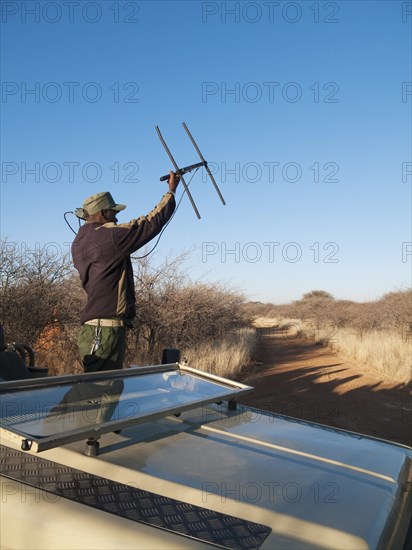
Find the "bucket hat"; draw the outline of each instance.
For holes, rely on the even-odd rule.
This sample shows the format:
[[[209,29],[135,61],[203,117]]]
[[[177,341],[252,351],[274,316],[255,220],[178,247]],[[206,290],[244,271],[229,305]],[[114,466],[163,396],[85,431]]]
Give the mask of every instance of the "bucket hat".
[[[120,204],[116,204],[112,196],[109,192],[99,192],[89,197],[84,200],[82,208],[90,215],[96,214],[102,210],[111,210],[120,211],[125,209],[127,205]]]

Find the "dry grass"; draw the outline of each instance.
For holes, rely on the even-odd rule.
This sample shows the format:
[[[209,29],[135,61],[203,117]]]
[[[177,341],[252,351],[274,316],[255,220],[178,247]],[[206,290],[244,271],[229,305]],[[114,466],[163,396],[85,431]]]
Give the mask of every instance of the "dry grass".
[[[304,338],[327,346],[343,358],[359,365],[362,369],[386,378],[403,383],[409,383],[412,379],[412,340],[404,337],[399,333],[380,330],[368,331],[361,335],[352,329],[338,329],[332,325],[319,329],[311,322],[294,319],[259,317],[254,320],[254,328],[244,329],[230,333],[223,339],[213,343],[201,344],[193,348],[182,350],[181,357],[186,359],[191,367],[235,380],[243,367],[250,364],[258,343],[256,328],[273,328],[280,337],[285,336],[296,338]],[[83,372],[78,359],[76,341],[78,328],[67,327],[65,331],[53,338],[53,350],[37,347],[37,365],[48,366],[50,375],[56,375]]]
[[[317,328],[314,321],[284,318],[257,317],[254,321],[254,325],[258,328],[274,328],[279,337],[285,336],[308,339],[322,345],[327,346],[343,358],[358,364],[362,369],[391,380],[403,383],[410,383],[412,379],[412,339],[398,332],[386,330],[370,330],[359,334],[355,329],[347,328],[338,328],[331,323],[322,324],[322,328]]]
[[[226,338],[218,342],[205,344],[182,351],[181,357],[186,359],[189,366],[207,372],[231,379],[235,379],[245,365],[251,362],[252,357],[257,344],[258,338],[254,329],[243,329],[233,333],[229,333]]]
[[[224,339],[211,343],[201,344],[186,350],[181,350],[181,359],[186,358],[189,365],[194,368],[232,379],[236,378],[243,366],[249,364],[257,344],[258,337],[254,329],[241,329],[226,335]],[[76,342],[79,331],[78,327],[71,327],[53,336],[52,345],[42,346],[36,346],[36,365],[41,366],[48,366],[50,375],[76,374],[84,371],[78,359],[78,351]],[[133,360],[125,361],[125,364],[150,364],[144,354],[134,353]],[[151,363],[160,363],[161,351],[159,351],[157,360]]]
[[[348,329],[341,329],[332,336],[332,341],[330,341],[330,333],[323,335],[321,330],[319,336],[327,345],[344,357],[369,368],[384,377],[406,383],[412,382],[412,367],[411,363],[412,351],[412,340],[403,338],[401,334],[393,332],[373,330],[360,335],[353,332]]]
[[[322,328],[316,328],[314,322],[302,322],[302,336],[317,343],[328,347],[337,353],[340,357],[352,361],[365,371],[378,375],[386,379],[407,384],[412,381],[412,340],[407,338],[399,332],[384,330],[369,330],[361,333],[352,328],[338,328],[331,323],[322,325]]]
[[[260,316],[253,319],[253,326],[257,328],[277,328],[279,325],[279,321],[277,318],[265,317]]]

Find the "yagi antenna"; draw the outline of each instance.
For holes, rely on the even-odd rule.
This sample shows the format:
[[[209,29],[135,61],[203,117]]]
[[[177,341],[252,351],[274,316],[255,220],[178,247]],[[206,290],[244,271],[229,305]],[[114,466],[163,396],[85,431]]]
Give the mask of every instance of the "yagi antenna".
[[[196,150],[202,162],[179,168],[168,147],[166,144],[158,126],[156,128],[159,138],[169,157],[175,169],[175,175],[180,175],[180,178],[187,194],[198,219],[201,219],[199,212],[186,183],[183,177],[184,174],[189,172],[202,166],[204,166],[208,174],[223,205],[226,204],[224,199],[209,168],[207,163],[186,124],[183,121],[182,125]],[[160,181],[165,181],[169,179],[169,175],[165,175],[160,178]]]

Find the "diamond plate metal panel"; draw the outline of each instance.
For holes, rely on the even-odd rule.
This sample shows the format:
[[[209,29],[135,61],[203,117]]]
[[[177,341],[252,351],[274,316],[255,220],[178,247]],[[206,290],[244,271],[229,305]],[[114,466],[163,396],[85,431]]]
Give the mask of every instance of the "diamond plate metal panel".
[[[0,474],[4,476],[70,500],[147,525],[214,545],[218,547],[236,550],[258,550],[272,530],[267,526],[186,503],[100,477],[0,445]]]

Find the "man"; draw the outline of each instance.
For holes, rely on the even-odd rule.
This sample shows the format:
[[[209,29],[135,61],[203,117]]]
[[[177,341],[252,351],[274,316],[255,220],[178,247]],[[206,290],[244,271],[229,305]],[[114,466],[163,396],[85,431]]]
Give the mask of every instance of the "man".
[[[83,218],[87,221],[80,229],[72,245],[72,254],[74,266],[78,270],[82,285],[87,295],[87,302],[80,319],[83,325],[78,340],[79,350],[85,373],[122,368],[126,345],[126,328],[130,327],[136,313],[134,280],[130,255],[146,244],[157,235],[170,219],[176,207],[174,195],[180,178],[171,171],[168,182],[169,190],[150,213],[124,224],[117,225],[117,212],[126,209],[125,205],[115,203],[110,193],[102,192],[88,197],[83,204]]]

